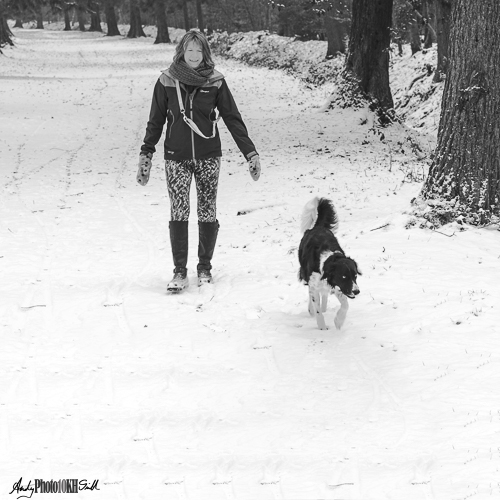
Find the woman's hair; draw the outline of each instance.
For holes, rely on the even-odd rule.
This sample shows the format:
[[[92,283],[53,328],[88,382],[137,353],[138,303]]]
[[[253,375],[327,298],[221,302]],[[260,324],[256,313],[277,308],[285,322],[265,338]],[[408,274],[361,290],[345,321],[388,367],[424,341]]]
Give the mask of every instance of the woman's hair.
[[[175,50],[175,54],[173,59],[174,63],[178,63],[184,60],[184,55],[188,44],[193,41],[197,43],[201,46],[202,50],[203,61],[202,62],[204,65],[213,67],[214,65],[209,44],[206,37],[200,30],[196,29],[192,29],[187,31],[178,44]]]

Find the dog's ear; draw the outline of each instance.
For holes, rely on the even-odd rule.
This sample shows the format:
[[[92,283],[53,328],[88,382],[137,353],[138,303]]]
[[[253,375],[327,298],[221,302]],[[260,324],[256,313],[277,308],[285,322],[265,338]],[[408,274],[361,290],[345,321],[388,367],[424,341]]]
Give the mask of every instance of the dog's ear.
[[[320,279],[322,280],[326,280],[328,275],[332,273],[332,270],[335,265],[334,258],[330,257],[325,261],[323,268],[323,272],[322,275]]]

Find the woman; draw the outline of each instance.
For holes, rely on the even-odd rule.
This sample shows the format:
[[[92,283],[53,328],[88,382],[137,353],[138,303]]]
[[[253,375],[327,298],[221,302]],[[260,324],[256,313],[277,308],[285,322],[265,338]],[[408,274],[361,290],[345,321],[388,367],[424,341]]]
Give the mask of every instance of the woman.
[[[186,33],[177,46],[173,62],[167,70],[163,71],[155,86],[149,119],[143,144],[141,148],[137,181],[142,185],[146,185],[149,179],[152,158],[156,145],[161,137],[165,122],[167,122],[164,150],[166,176],[171,208],[170,237],[174,266],[174,275],[166,291],[177,292],[188,286],[187,269],[188,245],[189,194],[192,176],[194,176],[197,190],[199,236],[197,273],[199,286],[212,281],[211,263],[219,227],[216,215],[216,199],[221,157],[221,144],[217,126],[216,109],[224,121],[237,145],[249,164],[249,171],[255,182],[260,176],[260,161],[255,146],[248,136],[247,130],[223,75],[215,69],[207,39],[200,31],[192,29]]]

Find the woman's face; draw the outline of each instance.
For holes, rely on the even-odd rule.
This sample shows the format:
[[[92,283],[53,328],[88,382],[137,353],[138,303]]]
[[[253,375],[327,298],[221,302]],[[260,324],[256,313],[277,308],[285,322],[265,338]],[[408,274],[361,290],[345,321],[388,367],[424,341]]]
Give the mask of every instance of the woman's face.
[[[200,44],[195,41],[190,41],[187,45],[185,50],[184,57],[185,62],[192,68],[195,69],[199,66],[203,59],[202,48]]]

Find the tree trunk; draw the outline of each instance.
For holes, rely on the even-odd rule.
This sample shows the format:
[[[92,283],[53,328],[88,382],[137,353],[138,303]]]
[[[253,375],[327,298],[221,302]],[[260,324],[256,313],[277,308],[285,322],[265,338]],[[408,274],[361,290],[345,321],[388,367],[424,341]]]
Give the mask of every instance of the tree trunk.
[[[500,123],[497,116],[500,105],[500,20],[500,3],[496,0],[454,0],[452,11],[449,52],[450,56],[448,72],[444,90],[436,151],[421,196],[425,199],[438,199],[448,201],[437,213],[437,220],[442,223],[462,216],[467,223],[484,224],[500,214]]]
[[[90,24],[89,31],[100,32],[102,32],[100,13],[100,7],[98,3],[96,2],[91,2],[90,1],[89,6],[91,10],[91,19]]]
[[[422,50],[422,46],[420,37],[419,28],[419,24],[415,12],[410,26],[410,46],[412,55]]]
[[[14,28],[23,28],[23,23],[21,19],[20,18],[16,18],[15,25],[14,23]]]
[[[187,32],[190,28],[189,12],[188,7],[188,0],[183,0],[183,9],[184,21],[185,29]]]
[[[324,17],[324,25],[328,44],[327,53],[327,58],[333,57],[340,53],[345,54],[347,50],[346,39],[349,28],[348,24],[346,20],[338,17],[333,11],[328,11]]]
[[[79,30],[83,32],[85,31],[85,10],[83,6],[80,1],[80,3],[76,5],[77,14],[77,18],[79,27]]]
[[[65,4],[64,9],[63,7],[64,18],[65,28],[64,26],[64,31],[71,31],[71,24],[70,19],[69,12],[72,7]]]
[[[36,16],[37,28],[35,29],[44,29],[43,20],[42,4],[40,0],[36,1]]]
[[[166,18],[165,4],[164,0],[155,0],[154,4],[156,20],[157,28],[157,36],[154,44],[165,43],[171,43],[168,30],[167,17]]]
[[[352,8],[352,21],[349,44],[349,51],[346,63],[346,72],[352,75],[357,81],[361,91],[375,101],[377,109],[386,110],[393,108],[393,101],[389,85],[389,55],[393,0],[354,0]]]
[[[448,72],[449,42],[450,32],[451,10],[451,0],[435,0],[437,36],[437,65],[433,81],[438,82],[442,81],[443,77]]]
[[[431,10],[429,4],[429,0],[423,0],[422,5],[422,11],[424,27],[424,49],[431,48],[433,43],[433,31],[432,26],[430,21],[431,15]]]
[[[203,14],[201,0],[196,0],[196,8],[197,14],[198,28],[203,32],[205,27]]]
[[[128,39],[129,38],[145,37],[146,36],[143,30],[140,9],[138,4],[138,0],[130,0],[130,29],[127,35]]]
[[[104,9],[105,7],[105,13],[107,28],[107,36],[120,36],[121,34],[118,27],[117,22],[117,18],[114,4],[114,0],[105,0]]]

